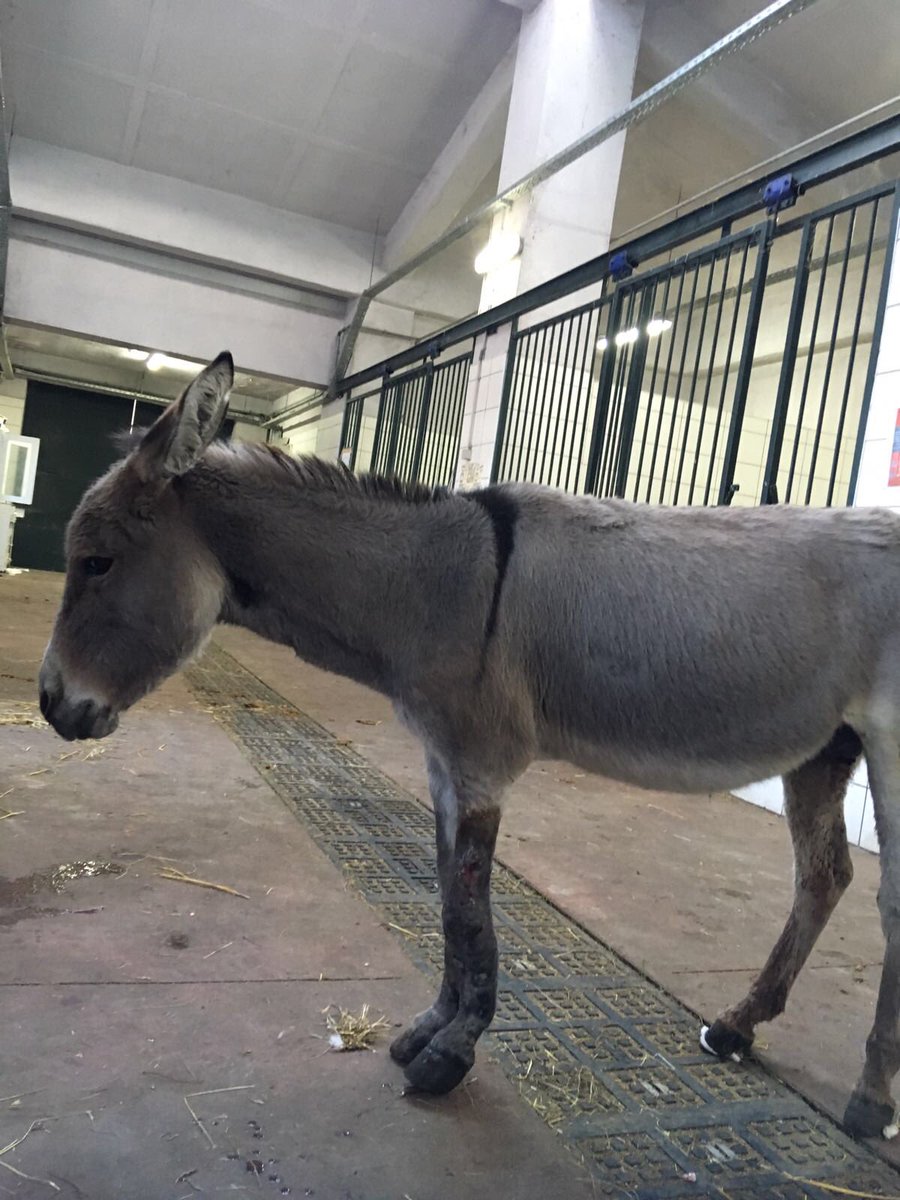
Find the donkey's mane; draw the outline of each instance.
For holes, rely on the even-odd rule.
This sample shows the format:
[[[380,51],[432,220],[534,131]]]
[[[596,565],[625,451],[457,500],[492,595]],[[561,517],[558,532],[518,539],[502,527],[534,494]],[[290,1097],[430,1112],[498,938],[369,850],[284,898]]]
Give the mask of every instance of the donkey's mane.
[[[214,464],[218,455],[223,453],[249,471],[271,469],[282,471],[306,488],[339,496],[362,497],[411,504],[429,504],[445,500],[452,494],[447,487],[433,487],[388,476],[368,473],[357,476],[341,463],[307,455],[296,457],[268,444],[216,442],[209,447],[206,462]],[[112,434],[114,446],[124,455],[136,450],[147,428],[136,428]]]
[[[295,457],[278,448],[262,444],[244,444],[228,446],[229,451],[243,460],[249,466],[275,467],[291,476],[305,488],[338,496],[362,497],[411,504],[430,504],[446,500],[452,493],[445,487],[433,487],[388,476],[369,474],[356,475],[341,463],[307,455]]]

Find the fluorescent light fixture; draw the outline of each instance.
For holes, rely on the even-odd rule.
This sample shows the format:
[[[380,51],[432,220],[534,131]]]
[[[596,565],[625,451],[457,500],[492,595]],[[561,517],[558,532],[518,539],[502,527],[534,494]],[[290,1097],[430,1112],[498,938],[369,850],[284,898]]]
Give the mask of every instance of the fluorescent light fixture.
[[[646,331],[649,337],[655,337],[672,328],[673,322],[667,318],[653,318],[648,323]]]
[[[601,353],[605,351],[608,347],[609,343],[608,338],[604,337],[600,337],[596,343],[596,350]]]
[[[159,352],[155,352],[147,358],[146,365],[147,369],[154,372],[163,369],[186,371],[197,371],[197,363],[175,357]]]
[[[615,345],[622,346],[632,344],[638,340],[641,331],[636,327],[632,327],[618,332],[615,336]]]
[[[125,357],[136,361],[143,362],[149,358],[149,352],[133,348],[126,348],[123,350]]]
[[[500,230],[492,234],[488,242],[475,258],[474,263],[474,270],[480,275],[488,274],[516,258],[522,252],[522,238],[512,230]]]

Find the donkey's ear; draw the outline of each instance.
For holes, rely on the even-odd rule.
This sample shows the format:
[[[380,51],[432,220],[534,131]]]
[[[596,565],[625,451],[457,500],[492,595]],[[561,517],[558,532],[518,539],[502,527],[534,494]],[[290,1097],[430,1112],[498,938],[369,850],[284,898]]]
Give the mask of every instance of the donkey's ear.
[[[230,353],[223,352],[198,374],[177,402],[169,407],[144,436],[134,456],[133,463],[144,482],[159,481],[182,475],[193,468],[218,432],[226,412],[229,392],[234,382],[234,364]]]

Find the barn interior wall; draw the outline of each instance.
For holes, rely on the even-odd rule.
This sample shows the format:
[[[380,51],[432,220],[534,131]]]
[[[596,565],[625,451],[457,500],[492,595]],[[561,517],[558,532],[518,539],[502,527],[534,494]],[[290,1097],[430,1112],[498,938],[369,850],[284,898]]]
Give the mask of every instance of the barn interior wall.
[[[23,379],[6,379],[0,381],[0,418],[6,418],[10,433],[21,434],[25,405],[27,382]]]

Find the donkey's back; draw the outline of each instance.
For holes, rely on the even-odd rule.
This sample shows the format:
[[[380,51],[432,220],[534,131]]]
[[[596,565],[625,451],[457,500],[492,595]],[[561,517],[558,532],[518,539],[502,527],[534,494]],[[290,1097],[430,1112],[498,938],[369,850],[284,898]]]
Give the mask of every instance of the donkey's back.
[[[662,508],[562,496],[532,487],[509,486],[517,511],[515,552],[511,555],[499,631],[506,652],[523,656],[536,701],[541,754],[565,756],[633,783],[695,791],[731,786],[782,773],[818,752],[841,724],[866,722],[876,705],[900,705],[900,625],[895,598],[900,594],[900,518],[880,510]]]

